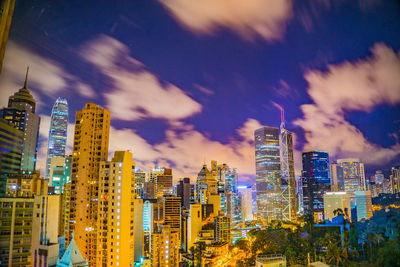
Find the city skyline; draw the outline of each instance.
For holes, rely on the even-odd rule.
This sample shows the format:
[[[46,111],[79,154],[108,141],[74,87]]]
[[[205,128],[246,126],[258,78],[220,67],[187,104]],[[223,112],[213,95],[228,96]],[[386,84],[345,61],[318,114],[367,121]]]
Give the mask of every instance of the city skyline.
[[[202,163],[214,159],[239,169],[239,182],[255,183],[255,175],[252,130],[262,126],[279,127],[279,111],[271,102],[279,103],[286,109],[287,129],[295,133],[295,163],[297,175],[301,169],[301,152],[315,150],[328,151],[331,159],[357,157],[365,164],[366,176],[373,175],[378,168],[387,171],[399,161],[399,147],[395,137],[399,130],[396,120],[399,109],[398,79],[400,38],[393,33],[400,25],[394,18],[398,7],[393,2],[377,3],[371,6],[348,3],[326,5],[285,1],[266,17],[261,31],[256,28],[254,22],[237,21],[206,23],[213,20],[211,16],[203,23],[185,21],[174,7],[175,1],[136,3],[120,1],[111,10],[105,2],[99,2],[98,10],[109,15],[107,22],[100,21],[100,15],[88,15],[83,19],[94,20],[90,27],[77,30],[76,38],[71,38],[72,31],[67,28],[62,32],[56,34],[55,29],[69,21],[64,17],[54,18],[54,14],[59,14],[63,5],[54,3],[28,5],[22,2],[16,3],[3,70],[0,79],[2,106],[6,105],[5,100],[22,86],[26,64],[31,66],[29,88],[38,103],[37,112],[41,117],[39,159],[38,165],[43,173],[46,159],[45,152],[52,104],[58,96],[71,101],[69,124],[69,154],[71,150],[74,113],[87,102],[93,102],[111,110],[110,155],[115,151],[128,149],[132,151],[139,167],[150,169],[156,161],[160,166],[174,168],[175,180],[188,175],[194,179]],[[152,30],[143,35],[143,30],[152,25],[151,20],[139,14],[138,9],[159,15]],[[243,6],[243,11],[258,17],[254,7]],[[349,34],[360,38],[355,48],[348,38]],[[318,129],[328,121],[334,122],[324,131]],[[326,35],[328,29],[334,30],[336,40]],[[330,131],[338,132],[336,138],[326,138]],[[66,15],[77,10],[72,7],[64,9]],[[341,29],[351,20],[352,29]],[[370,34],[359,30],[365,27],[370,27]],[[26,21],[31,21],[34,27],[26,28]],[[84,15],[89,5],[79,8]],[[70,49],[56,53],[64,45]],[[367,81],[372,74],[373,86]],[[342,19],[335,27],[339,13]],[[186,12],[191,12],[193,7],[188,5]],[[174,107],[175,100],[180,103],[179,108]],[[175,41],[184,44],[174,47]],[[45,24],[51,18],[53,25]],[[289,48],[296,39],[297,45]],[[243,27],[249,30],[243,35]],[[193,148],[199,153],[190,153]]]
[[[163,267],[380,266],[400,266],[400,46],[400,0],[362,0],[344,1],[322,0],[122,0],[108,1],[47,0],[35,1],[1,0],[0,8],[0,266],[93,267],[104,266]]]

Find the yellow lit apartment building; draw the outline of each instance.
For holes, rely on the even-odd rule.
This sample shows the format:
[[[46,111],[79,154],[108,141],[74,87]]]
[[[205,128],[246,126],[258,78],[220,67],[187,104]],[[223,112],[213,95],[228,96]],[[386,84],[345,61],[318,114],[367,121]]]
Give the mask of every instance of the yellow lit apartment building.
[[[71,233],[76,233],[74,238],[79,249],[82,253],[84,257],[88,259],[89,266],[96,266],[97,244],[97,230],[98,202],[99,194],[98,190],[99,184],[99,170],[100,162],[107,160],[109,140],[110,120],[110,112],[107,110],[93,103],[87,103],[83,109],[76,112],[73,150],[72,161],[70,221],[67,240],[71,240]]]
[[[134,225],[134,216],[135,212],[134,207],[134,164],[131,151],[116,151],[111,162],[102,162],[100,168],[99,199],[98,225],[97,254],[97,266],[131,266],[134,261],[134,229],[136,225]]]
[[[63,188],[60,201],[60,216],[59,231],[59,235],[65,237],[69,236],[68,231],[68,226],[70,215],[70,210],[71,190],[71,183],[67,183],[63,185]]]
[[[158,267],[175,267],[179,266],[179,262],[180,258],[179,250],[181,243],[180,236],[179,232],[175,231],[168,225],[162,225],[159,232],[152,233],[151,240],[151,266]]]

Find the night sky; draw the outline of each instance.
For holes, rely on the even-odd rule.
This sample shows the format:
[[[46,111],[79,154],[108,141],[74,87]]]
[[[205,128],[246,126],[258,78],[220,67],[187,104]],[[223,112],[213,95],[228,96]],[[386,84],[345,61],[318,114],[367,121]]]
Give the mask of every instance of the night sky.
[[[400,163],[400,1],[340,1],[318,0],[300,1],[271,0],[233,1],[211,0],[198,1],[176,0],[107,0],[85,1],[43,0],[21,1],[17,0],[2,73],[0,78],[1,106],[5,106],[9,95],[22,87],[26,66],[30,66],[28,85],[38,102],[37,112],[42,116],[39,156],[39,168],[44,166],[51,108],[58,95],[67,98],[70,111],[68,145],[71,152],[75,111],[82,108],[86,102],[93,102],[110,110],[112,115],[110,143],[110,153],[116,150],[132,150],[138,167],[148,170],[157,162],[161,166],[172,167],[175,179],[185,176],[194,177],[204,164],[213,159],[239,169],[241,182],[252,182],[255,174],[253,131],[261,125],[279,127],[281,117],[275,103],[284,106],[287,128],[296,134],[295,157],[297,173],[301,168],[301,152],[312,149],[328,151],[331,159],[354,157],[360,158],[365,164],[368,177],[378,169],[387,170]]]

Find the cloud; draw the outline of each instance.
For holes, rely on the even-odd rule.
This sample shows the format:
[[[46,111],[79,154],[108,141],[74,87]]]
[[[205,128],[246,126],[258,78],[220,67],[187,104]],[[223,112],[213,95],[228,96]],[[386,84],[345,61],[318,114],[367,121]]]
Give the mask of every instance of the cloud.
[[[291,87],[285,80],[281,79],[280,79],[277,86],[276,86],[272,88],[277,96],[285,98],[287,97],[291,97],[292,98],[298,96],[299,94],[296,89],[292,88]]]
[[[121,129],[111,128],[110,137],[110,152],[129,149],[133,151],[134,159],[139,167],[146,169],[152,168],[155,162],[166,166],[174,166],[174,175],[175,179],[186,176],[195,178],[200,170],[205,159],[208,165],[210,160],[216,160],[220,163],[227,163],[229,166],[238,168],[241,178],[246,180],[250,177],[254,177],[255,169],[254,148],[253,137],[255,129],[261,127],[260,123],[253,119],[249,119],[236,131],[241,138],[230,138],[228,143],[226,144],[213,140],[206,135],[194,129],[193,126],[181,123],[175,125],[166,131],[166,139],[160,143],[153,145],[149,144],[146,140],[141,137],[132,129]]]
[[[33,88],[32,92],[39,105],[38,92],[44,93],[42,94],[55,97],[64,90],[68,89],[72,85],[77,85],[76,87],[77,92],[83,94],[87,97],[94,97],[95,95],[92,88],[88,85],[84,83],[77,77],[68,73],[60,64],[48,58],[43,57],[32,51],[12,41],[9,41],[4,60],[4,67],[2,75],[0,77],[0,87],[2,88],[0,106],[6,106],[8,97],[14,93],[23,86],[27,66],[29,66],[28,87],[29,89]]]
[[[212,90],[198,84],[194,84],[195,89],[196,88],[201,92],[207,95],[212,95],[216,93]]]
[[[291,17],[292,11],[292,0],[253,0],[249,1],[237,0],[206,0],[198,1],[176,0],[158,0],[181,25],[194,32],[202,34],[210,34],[221,28],[226,28],[238,34],[245,39],[250,39],[256,37],[261,37],[267,40],[275,40],[280,38],[285,29],[287,20]]]
[[[308,83],[308,93],[314,103],[300,106],[304,116],[293,123],[302,127],[305,132],[306,143],[304,150],[318,149],[328,151],[331,157],[358,157],[367,164],[385,164],[400,154],[400,144],[396,142],[393,146],[386,148],[370,142],[358,128],[345,119],[346,112],[355,111],[371,112],[375,106],[385,104],[394,105],[400,103],[400,55],[382,43],[377,43],[371,49],[372,56],[355,62],[345,62],[335,65],[329,65],[327,71],[310,70],[305,74],[305,78]]]
[[[137,120],[147,118],[158,118],[165,119],[170,121],[184,119],[202,111],[202,106],[197,102],[188,96],[183,90],[172,84],[161,80],[154,74],[147,70],[143,64],[130,56],[130,52],[128,47],[119,41],[105,35],[101,35],[84,46],[81,51],[82,57],[96,66],[107,79],[111,81],[111,88],[104,96],[107,104],[106,105],[113,115],[113,119],[128,120]]]

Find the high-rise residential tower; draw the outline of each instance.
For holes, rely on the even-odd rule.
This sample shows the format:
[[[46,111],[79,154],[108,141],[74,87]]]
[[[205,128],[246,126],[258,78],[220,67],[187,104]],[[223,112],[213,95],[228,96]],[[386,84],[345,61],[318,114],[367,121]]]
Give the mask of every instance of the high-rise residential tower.
[[[102,162],[100,167],[99,192],[99,201],[97,233],[97,266],[130,266],[134,259],[134,228],[143,226],[139,224],[134,224],[135,207],[134,203],[135,199],[132,199],[132,193],[134,186],[134,178],[133,169],[134,165],[132,153],[128,151],[116,151],[113,158],[110,162],[106,161]],[[92,266],[90,260],[88,265]]]
[[[97,225],[98,213],[99,183],[99,177],[100,161],[107,161],[109,143],[110,115],[109,111],[93,103],[87,103],[83,109],[76,112],[72,161],[70,214],[69,235],[68,240],[72,238],[71,234],[75,231],[75,241],[85,258],[87,258],[90,266],[96,266],[97,246],[96,242],[98,233]]]
[[[324,206],[323,197],[325,193],[330,191],[330,183],[329,160],[329,156],[327,152],[317,151],[311,151],[307,152],[302,152],[302,162],[303,168],[302,172],[303,186],[303,193],[304,213],[306,214],[313,215],[315,220],[319,221],[323,219]]]
[[[66,148],[67,137],[68,117],[68,104],[66,99],[59,97],[54,104],[52,109],[50,127],[48,141],[47,157],[46,166],[46,179],[49,179],[50,173],[51,158],[55,157],[64,157]]]
[[[281,189],[281,177],[279,135],[279,129],[274,127],[269,127],[265,126],[255,131],[255,148],[256,170],[256,180],[257,202],[257,215],[258,217],[267,221],[276,220],[281,220],[282,216]]]
[[[9,97],[8,107],[0,110],[0,117],[8,121],[17,129],[23,132],[23,147],[21,161],[21,170],[35,170],[36,165],[38,140],[40,120],[39,116],[35,114],[36,102],[27,87],[27,81],[29,68],[28,67],[26,74],[25,80],[23,88],[19,89],[15,94]]]

